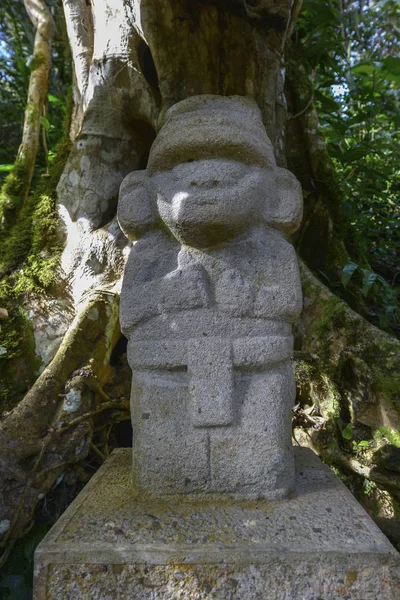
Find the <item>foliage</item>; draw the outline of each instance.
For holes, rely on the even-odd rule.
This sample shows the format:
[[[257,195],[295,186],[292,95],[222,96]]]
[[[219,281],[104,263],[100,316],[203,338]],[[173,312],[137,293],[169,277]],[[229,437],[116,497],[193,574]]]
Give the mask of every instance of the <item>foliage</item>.
[[[302,36],[304,53],[312,78],[314,99],[330,155],[335,165],[344,201],[343,206],[351,232],[346,241],[351,255],[359,261],[343,264],[341,295],[347,300],[352,293],[368,306],[366,317],[393,334],[399,331],[399,300],[400,286],[398,257],[400,253],[399,205],[400,191],[400,65],[399,50],[400,4],[394,0],[342,0],[306,0],[298,24],[298,35]]]
[[[21,140],[24,112],[27,96],[30,72],[35,66],[32,56],[33,49],[34,31],[22,0],[4,0],[0,7],[0,180],[11,171]],[[42,174],[47,172],[48,162],[54,155],[54,147],[58,142],[64,116],[65,102],[71,80],[69,51],[65,43],[65,25],[62,17],[61,0],[50,0],[56,15],[57,34],[53,42],[52,51],[52,68],[46,118],[42,117],[41,123],[43,127],[40,152],[37,162],[35,175],[37,180]]]
[[[36,163],[36,170],[30,195],[21,210],[15,223],[7,228],[0,228],[0,306],[8,310],[9,318],[2,321],[0,328],[0,346],[2,350],[0,356],[0,393],[3,408],[11,408],[37,376],[39,364],[34,351],[34,344],[31,327],[23,306],[29,303],[28,298],[48,292],[58,282],[58,269],[61,250],[61,242],[57,234],[58,220],[56,205],[56,187],[70,150],[69,130],[72,107],[72,94],[70,88],[70,59],[63,20],[58,19],[59,38],[53,45],[53,62],[51,92],[48,97],[50,107],[46,118],[42,116],[42,147]],[[3,44],[0,57],[9,56],[12,63],[15,59],[14,40],[11,35],[6,44]],[[14,164],[7,180],[15,189],[18,185],[18,165]],[[0,65],[4,68],[3,75],[13,82],[14,71],[0,61]],[[7,2],[0,10],[7,15]],[[24,104],[27,91],[26,87],[22,91]],[[20,120],[14,120],[14,125],[20,127]],[[29,20],[24,11],[20,18]],[[15,381],[15,373],[20,374],[19,381]],[[3,117],[0,113],[0,131]],[[7,160],[12,160],[13,156],[8,156]]]
[[[343,269],[342,273],[341,282],[345,289],[355,273],[359,276],[354,288],[356,293],[361,295],[365,300],[369,296],[374,296],[370,303],[369,312],[370,316],[377,316],[379,320],[379,325],[382,329],[386,330],[390,328],[390,323],[398,323],[400,319],[400,311],[398,301],[398,297],[396,293],[396,289],[390,285],[384,277],[367,269],[362,267],[353,261],[349,261]],[[378,300],[374,305],[374,301]]]
[[[52,60],[53,64],[48,101],[48,115],[41,117],[42,133],[41,151],[36,162],[36,168],[30,196],[15,225],[7,230],[0,231],[0,276],[7,274],[26,261],[25,269],[16,272],[16,293],[32,291],[36,288],[45,289],[54,280],[56,247],[55,237],[57,218],[55,210],[55,189],[69,150],[69,131],[71,108],[71,79],[70,58],[60,0],[53,0],[51,4],[56,15],[57,33],[52,49]],[[19,171],[19,164],[10,165],[20,142],[23,109],[25,104],[30,71],[33,67],[32,58],[33,30],[22,0],[6,0],[0,11],[2,22],[0,29],[0,78],[5,84],[0,90],[0,107],[2,101],[14,112],[11,114],[0,112],[0,137],[3,126],[7,126],[6,119],[18,129],[18,135],[12,136],[13,148],[2,146],[1,152],[6,153],[0,175],[9,172],[6,183],[12,189],[18,189],[19,181],[23,176]],[[49,270],[43,263],[43,251],[48,254]],[[14,101],[18,92],[18,102]]]
[[[58,269],[62,247],[57,233],[58,217],[56,207],[56,186],[70,150],[70,142],[68,134],[72,104],[72,97],[69,93],[65,113],[64,136],[54,149],[54,158],[51,164],[48,177],[42,178],[24,206],[16,223],[3,239],[0,255],[0,270],[4,271],[0,284],[0,306],[8,310],[10,317],[2,322],[0,329],[0,346],[3,350],[0,356],[0,395],[3,409],[12,407],[26,389],[26,385],[16,385],[13,373],[18,367],[14,360],[24,356],[25,367],[24,376],[28,385],[33,383],[39,364],[35,355],[31,327],[22,305],[29,303],[27,298],[47,293],[58,282]]]
[[[3,0],[0,10],[0,139],[0,177],[10,169],[20,143],[24,111],[29,80],[29,58],[32,54],[34,33],[33,28],[22,1]]]

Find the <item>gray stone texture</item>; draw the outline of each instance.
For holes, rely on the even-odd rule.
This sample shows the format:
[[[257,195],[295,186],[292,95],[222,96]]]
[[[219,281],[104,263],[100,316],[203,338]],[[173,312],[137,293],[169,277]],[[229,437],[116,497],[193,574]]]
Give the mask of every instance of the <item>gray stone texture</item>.
[[[133,479],[136,493],[155,497],[182,494],[229,494],[237,498],[284,498],[293,488],[294,476],[290,415],[294,399],[294,383],[291,364],[293,341],[290,327],[303,306],[296,252],[285,236],[298,229],[302,214],[301,186],[289,171],[276,167],[272,146],[265,132],[258,107],[250,98],[206,95],[188,98],[172,107],[152,147],[146,171],[130,173],[121,184],[118,219],[126,235],[135,242],[126,266],[121,299],[121,326],[129,341],[127,358],[132,369]]]
[[[192,600],[397,600],[400,583],[400,557],[363,509],[336,476],[307,448],[295,448],[296,470],[296,486],[294,495],[285,501],[273,502],[262,500],[232,502],[222,496],[214,502],[192,501],[185,496],[177,503],[161,500],[135,500],[131,482],[131,449],[117,449],[100,469],[38,547],[35,556],[35,600],[173,600],[183,598]]]

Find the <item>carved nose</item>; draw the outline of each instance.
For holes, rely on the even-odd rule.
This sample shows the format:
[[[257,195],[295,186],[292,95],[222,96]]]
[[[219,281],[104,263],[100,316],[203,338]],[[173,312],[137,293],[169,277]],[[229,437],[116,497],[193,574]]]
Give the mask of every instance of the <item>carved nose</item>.
[[[188,368],[191,405],[191,420],[194,427],[219,427],[232,425],[234,419],[233,408],[233,398],[234,386],[233,371],[232,350],[230,341],[223,338],[201,338],[188,341]]]

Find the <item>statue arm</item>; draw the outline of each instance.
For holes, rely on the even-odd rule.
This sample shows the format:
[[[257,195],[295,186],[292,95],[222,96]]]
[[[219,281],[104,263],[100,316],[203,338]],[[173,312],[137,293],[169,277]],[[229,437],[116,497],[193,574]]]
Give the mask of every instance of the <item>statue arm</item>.
[[[145,277],[145,281],[137,279],[138,263],[138,256],[133,249],[127,263],[121,297],[121,314],[125,316],[121,324],[122,329],[125,334],[140,322],[161,314],[183,310],[204,307],[209,305],[209,298],[206,274],[203,268],[198,266],[190,266],[182,269],[176,268],[176,255],[170,259],[171,270],[162,276],[157,275],[153,278]],[[155,270],[154,264],[146,270],[148,277]]]
[[[279,246],[278,259],[274,261],[271,265],[269,276],[271,284],[259,285],[257,290],[253,308],[253,316],[261,318],[277,318],[291,322],[295,320],[302,310],[302,290],[298,262],[295,250],[292,245],[282,238]]]

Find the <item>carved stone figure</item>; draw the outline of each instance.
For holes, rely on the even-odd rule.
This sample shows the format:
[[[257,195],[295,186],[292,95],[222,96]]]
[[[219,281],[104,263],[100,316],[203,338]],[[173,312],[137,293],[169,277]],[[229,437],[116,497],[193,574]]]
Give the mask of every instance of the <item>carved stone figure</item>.
[[[295,391],[291,362],[293,343],[291,325],[302,308],[302,294],[296,253],[285,237],[296,230],[302,218],[301,186],[290,172],[276,166],[273,149],[265,131],[257,105],[250,98],[205,95],[188,98],[172,107],[151,149],[146,171],[136,171],[127,176],[121,186],[118,213],[121,227],[129,238],[136,241],[126,265],[121,298],[121,326],[128,339],[128,360],[132,369],[133,479],[136,492],[157,496],[184,494],[230,494],[240,498],[281,499],[291,491],[294,478],[293,454],[291,440],[291,412]]]

